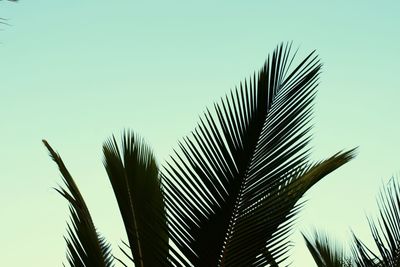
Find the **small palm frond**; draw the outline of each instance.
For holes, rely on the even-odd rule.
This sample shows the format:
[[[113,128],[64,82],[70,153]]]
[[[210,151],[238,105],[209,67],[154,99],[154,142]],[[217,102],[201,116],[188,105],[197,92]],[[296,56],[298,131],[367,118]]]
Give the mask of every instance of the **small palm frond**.
[[[290,172],[275,184],[272,184],[262,192],[265,195],[241,211],[239,216],[232,230],[235,234],[231,242],[237,246],[241,246],[242,250],[258,246],[255,242],[260,242],[259,247],[263,244],[265,248],[254,263],[258,266],[265,266],[267,263],[274,267],[287,258],[283,256],[287,253],[290,248],[288,238],[292,226],[297,214],[302,207],[302,203],[297,204],[303,195],[315,184],[328,174],[351,160],[354,156],[355,150],[337,153],[330,158],[310,166],[306,166]],[[263,240],[257,236],[260,235],[268,236],[269,240]],[[236,258],[236,262],[241,263],[240,259]],[[234,254],[230,257],[237,257]],[[248,244],[243,244],[246,240]],[[280,260],[273,260],[281,258]]]
[[[312,237],[308,238],[303,234],[306,244],[318,267],[349,267],[354,266],[352,263],[352,259],[346,254],[344,249],[327,236],[326,234],[315,231]]]
[[[247,82],[246,81],[215,105],[216,117],[207,110],[191,137],[187,137],[180,144],[180,148],[166,165],[162,175],[165,193],[171,239],[192,265],[197,266],[276,266],[286,258],[289,245],[288,236],[292,223],[301,204],[296,204],[302,195],[314,184],[327,174],[349,161],[353,157],[354,151],[340,153],[327,160],[314,165],[308,162],[310,134],[309,135],[312,106],[321,65],[314,52],[309,55],[295,68],[290,68],[295,57],[290,52],[290,45],[281,44],[267,60],[260,72]]]
[[[153,153],[140,137],[128,131],[123,134],[121,147],[119,147],[114,137],[106,141],[103,146],[104,164],[115,194],[126,231],[132,256],[135,266],[168,266],[172,260],[174,263],[174,258],[169,257],[169,244],[167,224],[162,190],[159,177],[159,171]]]
[[[99,266],[109,267],[114,266],[110,246],[103,237],[100,236],[95,227],[88,209],[82,196],[77,186],[58,153],[53,150],[46,140],[42,140],[48,150],[51,157],[56,163],[62,175],[66,188],[55,189],[68,200],[71,217],[71,224],[68,224],[67,230],[68,234],[68,238],[65,238],[68,248],[67,259],[71,267],[92,266]]]
[[[377,220],[368,219],[370,230],[379,253],[379,255],[374,253],[358,238],[354,235],[355,242],[354,249],[354,255],[357,260],[358,266],[376,266],[395,267],[400,266],[400,187],[397,179],[392,178],[385,188],[383,188],[377,201],[380,213],[380,218]]]
[[[357,237],[353,234],[354,243],[352,249],[353,257],[355,260],[355,266],[360,267],[384,267],[384,266],[378,256],[372,251]]]

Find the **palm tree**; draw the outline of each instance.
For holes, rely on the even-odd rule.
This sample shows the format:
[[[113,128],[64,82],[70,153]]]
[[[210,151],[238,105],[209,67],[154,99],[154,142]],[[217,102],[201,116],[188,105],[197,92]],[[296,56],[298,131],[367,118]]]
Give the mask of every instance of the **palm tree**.
[[[267,60],[260,72],[224,97],[215,107],[215,116],[208,109],[192,134],[179,143],[179,148],[159,172],[149,148],[142,141],[129,132],[124,134],[121,149],[113,137],[103,145],[104,163],[113,188],[126,229],[130,254],[123,250],[126,255],[138,266],[277,266],[285,260],[291,245],[289,238],[295,218],[303,205],[300,199],[305,192],[325,176],[353,158],[355,150],[337,153],[325,160],[315,163],[309,161],[310,122],[312,107],[321,66],[317,56],[312,52],[295,68],[291,67],[295,54],[291,54],[291,44],[281,44]],[[70,266],[95,266],[88,255],[82,241],[79,232],[89,231],[92,237],[88,246],[99,248],[96,255],[106,264],[112,264],[107,244],[97,233],[92,223],[81,227],[82,222],[91,221],[89,214],[71,177],[62,171],[64,165],[48,144],[48,149],[59,166],[72,197],[64,190],[60,192],[70,201],[71,212],[79,215],[72,217],[74,229],[68,231]]]
[[[400,266],[400,187],[398,181],[392,178],[388,184],[381,190],[378,202],[380,217],[376,220],[368,218],[369,227],[378,252],[374,252],[353,233],[353,241],[351,255],[347,255],[342,248],[335,246],[333,242],[327,238],[325,234],[315,232],[313,239],[305,237],[306,243],[318,267],[345,267],[349,266],[366,267],[395,267]]]

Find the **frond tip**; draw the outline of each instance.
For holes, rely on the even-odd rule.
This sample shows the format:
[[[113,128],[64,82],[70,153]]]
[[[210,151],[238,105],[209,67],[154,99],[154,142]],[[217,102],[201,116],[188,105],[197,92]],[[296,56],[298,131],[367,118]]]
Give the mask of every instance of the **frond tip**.
[[[379,267],[395,267],[400,266],[400,187],[398,178],[393,177],[384,188],[382,188],[377,201],[379,209],[379,218],[375,220],[368,218],[369,227],[378,252],[379,253],[374,252],[363,243],[357,236],[353,234],[354,241],[353,252],[354,256],[357,261],[357,266],[364,267],[374,266]]]
[[[351,258],[346,254],[344,249],[339,245],[335,243],[335,241],[328,237],[325,233],[314,231],[311,237],[308,237],[304,234],[302,234],[305,240],[306,244],[318,267],[350,267],[355,266]]]
[[[69,203],[69,208],[71,215],[71,222],[67,227],[68,237],[65,237],[68,249],[67,254],[67,259],[71,267],[91,266],[108,267],[114,266],[110,246],[103,236],[102,238],[94,226],[91,216],[84,200],[78,188],[69,172],[63,162],[59,154],[53,150],[46,140],[42,140],[48,150],[51,157],[57,165],[62,175],[66,190],[62,187],[56,189]]]
[[[144,143],[143,139],[129,131],[123,133],[121,145],[119,148],[114,136],[106,141],[103,146],[104,161],[104,165],[108,175],[115,194],[128,237],[129,245],[135,265],[140,266],[165,266],[168,262],[168,236],[164,202],[157,164],[150,148]]]

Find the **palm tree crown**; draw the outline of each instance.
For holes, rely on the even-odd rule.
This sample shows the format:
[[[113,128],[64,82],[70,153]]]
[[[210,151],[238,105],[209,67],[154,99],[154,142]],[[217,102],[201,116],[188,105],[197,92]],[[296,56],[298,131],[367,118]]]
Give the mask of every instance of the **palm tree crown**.
[[[194,132],[179,143],[179,149],[165,164],[159,173],[152,153],[142,140],[130,132],[123,134],[121,148],[113,137],[103,145],[104,163],[117,200],[128,238],[130,253],[122,251],[138,266],[277,266],[287,258],[290,245],[289,237],[295,218],[302,206],[300,199],[306,191],[328,174],[354,158],[354,150],[337,153],[325,160],[315,163],[309,161],[310,122],[312,113],[312,104],[316,90],[321,64],[313,51],[297,67],[291,67],[294,60],[290,44],[281,44],[269,58],[259,73],[225,96],[215,107],[215,114],[207,109]],[[80,196],[78,205],[74,205],[76,197],[71,197],[62,189],[62,193],[79,216],[72,216],[73,225],[79,225],[83,220],[92,221],[83,200]],[[71,258],[87,257],[79,227],[68,232],[70,242],[76,245],[69,247]],[[74,183],[58,156],[54,156],[54,150],[47,146],[63,174],[67,187],[73,196],[78,190],[71,187]],[[97,234],[87,245],[100,247],[103,254],[97,252],[97,259],[110,260],[108,247]],[[82,229],[94,236],[96,232],[92,222],[90,226]],[[70,266],[95,266],[95,260],[89,264],[80,265],[69,259]]]

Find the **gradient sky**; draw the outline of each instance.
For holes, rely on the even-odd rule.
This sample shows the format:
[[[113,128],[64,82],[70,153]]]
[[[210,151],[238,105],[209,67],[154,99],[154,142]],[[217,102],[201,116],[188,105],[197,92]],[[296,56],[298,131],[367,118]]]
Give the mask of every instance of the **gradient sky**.
[[[53,189],[62,179],[41,143],[45,137],[60,153],[83,193],[98,228],[112,243],[116,254],[121,238],[125,238],[116,203],[102,165],[101,144],[112,133],[118,134],[126,127],[141,134],[154,149],[160,163],[177,147],[177,142],[194,128],[200,114],[228,91],[261,67],[267,55],[282,41],[293,41],[295,46],[300,48],[300,58],[316,48],[324,65],[315,106],[313,158],[318,161],[340,150],[359,146],[359,155],[355,160],[327,177],[306,194],[308,202],[301,214],[293,235],[294,246],[291,259],[294,267],[314,266],[300,235],[300,231],[309,232],[315,228],[325,230],[346,244],[351,228],[369,243],[369,232],[365,215],[376,215],[375,199],[382,184],[400,171],[399,153],[400,145],[400,76],[400,26],[400,1],[236,1],[117,1],[98,1],[22,0],[18,3],[0,2],[0,17],[7,18],[12,26],[1,26],[0,43],[0,171],[0,246],[2,266],[60,266],[65,259],[64,233],[68,216],[67,204]]]

